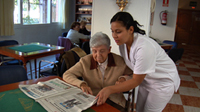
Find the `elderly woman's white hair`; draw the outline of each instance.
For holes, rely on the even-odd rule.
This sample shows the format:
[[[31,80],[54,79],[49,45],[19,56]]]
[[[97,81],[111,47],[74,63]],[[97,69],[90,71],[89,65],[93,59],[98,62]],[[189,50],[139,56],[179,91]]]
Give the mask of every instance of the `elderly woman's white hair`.
[[[110,46],[110,37],[109,39],[108,35],[105,35],[107,34],[100,32],[95,33],[91,38],[90,41],[90,48],[95,47],[101,46],[102,45],[106,45],[108,48],[109,50]]]

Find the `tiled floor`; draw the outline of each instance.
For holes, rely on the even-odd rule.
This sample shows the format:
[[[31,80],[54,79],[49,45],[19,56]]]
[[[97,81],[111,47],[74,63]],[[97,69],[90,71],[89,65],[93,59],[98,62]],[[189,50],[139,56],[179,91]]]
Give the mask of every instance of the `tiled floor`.
[[[163,111],[164,112],[200,112],[200,50],[198,49],[194,49],[190,47],[188,48],[184,48],[185,50],[179,65],[178,68],[179,75],[181,79],[181,83],[178,92],[174,94],[172,98]]]
[[[56,58],[55,60],[55,55],[53,55],[49,56],[40,58],[37,59],[37,78],[39,74],[38,75],[39,67],[39,62],[42,60],[46,60],[50,61],[55,62]],[[33,79],[35,79],[35,69],[34,60],[31,60],[32,70]],[[50,68],[48,67],[52,65],[51,64],[43,62],[41,65],[42,65],[41,69],[43,69],[43,70],[47,68]],[[28,79],[31,79],[31,77],[29,63],[27,65],[27,71]]]

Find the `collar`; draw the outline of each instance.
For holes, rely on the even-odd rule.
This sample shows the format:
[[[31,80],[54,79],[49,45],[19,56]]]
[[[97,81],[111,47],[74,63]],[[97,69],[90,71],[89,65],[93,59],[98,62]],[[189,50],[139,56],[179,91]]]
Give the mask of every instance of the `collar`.
[[[99,63],[98,61],[98,65],[102,65],[102,66],[106,67],[108,62],[108,56],[106,60],[106,61],[102,63]]]
[[[109,52],[108,57],[107,61],[108,59],[107,64],[108,67],[115,66],[116,66],[113,55],[111,54],[113,53],[110,53]],[[91,63],[90,70],[95,69],[97,69],[98,65],[98,61],[97,63],[93,58],[92,56],[91,58]]]

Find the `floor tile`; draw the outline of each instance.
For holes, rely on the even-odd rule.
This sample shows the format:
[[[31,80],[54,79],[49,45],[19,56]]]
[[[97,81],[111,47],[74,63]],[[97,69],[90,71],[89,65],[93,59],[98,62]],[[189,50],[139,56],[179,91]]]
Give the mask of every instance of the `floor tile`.
[[[187,81],[181,80],[181,82],[180,86],[183,87],[197,88],[198,88],[195,82],[191,81]]]
[[[188,96],[184,95],[180,95],[182,102],[183,105],[196,107],[200,107],[200,97]]]
[[[184,87],[180,86],[179,89],[179,94],[182,95],[186,95],[191,96],[200,97],[200,90],[198,88],[194,88]]]
[[[200,61],[195,61],[197,65],[200,65]]]
[[[192,59],[200,60],[199,57],[199,55],[197,54],[193,55],[189,55],[193,58]]]
[[[199,58],[198,54],[195,53],[193,54],[188,55],[193,58]]]
[[[185,64],[185,67],[192,68],[198,68],[200,67],[196,64]]]
[[[185,112],[200,112],[200,108],[197,107],[187,106],[184,105],[183,107]]]
[[[190,57],[192,56],[184,56],[186,57],[182,57],[181,60],[181,61],[185,63],[189,62],[193,62],[192,58]]]
[[[190,75],[196,77],[200,77],[200,72],[190,72],[189,70]]]
[[[179,105],[171,104],[168,103],[162,112],[184,112],[183,105]]]
[[[187,67],[188,71],[196,72],[200,72],[200,69],[198,68],[188,68]]]
[[[193,58],[193,59],[196,63],[199,62],[200,64],[200,58],[199,57],[197,58]]]
[[[178,70],[179,75],[190,75],[190,73],[188,71]]]
[[[196,77],[192,76],[195,82],[200,82],[200,77]]]
[[[182,101],[180,95],[178,94],[174,94],[170,101],[168,102],[171,104],[175,104],[182,105]]]
[[[191,61],[183,61],[185,65],[186,64],[197,64],[195,62]]]
[[[193,76],[185,75],[179,75],[181,79],[181,80],[188,81],[193,81],[195,80],[191,77]]]
[[[188,71],[186,67],[184,66],[180,66],[179,64],[178,70],[184,71]]]
[[[195,82],[198,88],[200,89],[200,82]]]
[[[185,67],[186,66],[182,63],[179,63],[180,68],[181,67]]]

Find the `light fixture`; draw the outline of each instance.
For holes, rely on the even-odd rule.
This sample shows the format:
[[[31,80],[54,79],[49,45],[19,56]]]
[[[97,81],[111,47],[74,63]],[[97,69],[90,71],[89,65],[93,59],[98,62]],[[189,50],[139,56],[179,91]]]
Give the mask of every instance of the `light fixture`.
[[[116,3],[119,7],[120,11],[123,11],[127,4],[128,4],[128,0],[116,0]]]

